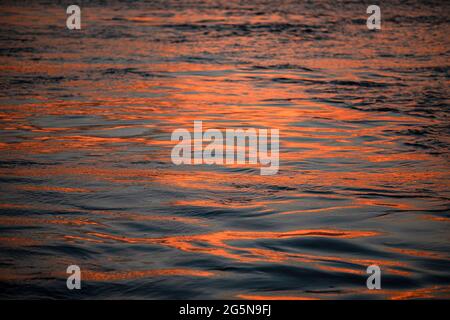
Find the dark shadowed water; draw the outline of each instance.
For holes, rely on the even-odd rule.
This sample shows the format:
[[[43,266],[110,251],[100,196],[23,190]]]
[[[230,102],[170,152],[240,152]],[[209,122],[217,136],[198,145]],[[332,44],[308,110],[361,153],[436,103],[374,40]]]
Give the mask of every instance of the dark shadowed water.
[[[195,299],[240,298],[249,299],[450,298],[449,56],[450,4],[444,1],[393,1],[382,5],[382,31],[368,31],[366,24],[368,2],[352,1],[159,1],[143,4],[134,1],[82,2],[82,31],[66,29],[66,3],[1,2],[0,11],[0,298],[104,298]],[[260,176],[259,166],[175,166],[171,161],[171,132],[178,128],[193,129],[193,120],[202,120],[205,128],[255,127],[280,129],[280,170],[276,176]],[[66,268],[73,263],[82,269],[82,290],[66,289]],[[382,269],[382,290],[368,290],[366,268],[374,263]]]

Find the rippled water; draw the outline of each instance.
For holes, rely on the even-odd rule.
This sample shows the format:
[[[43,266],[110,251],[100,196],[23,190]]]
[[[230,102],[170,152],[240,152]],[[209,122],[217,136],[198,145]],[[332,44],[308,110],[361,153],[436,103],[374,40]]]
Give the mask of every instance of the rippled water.
[[[1,2],[0,13],[0,298],[212,298],[394,298],[450,298],[449,175],[449,44],[450,4],[438,1],[381,4],[382,30],[374,33],[366,28],[367,3],[324,1],[160,1],[144,4],[132,1],[82,4],[82,31],[66,30],[66,6],[43,2]],[[192,129],[194,120],[202,120],[205,128],[246,127],[280,129],[280,172],[274,176],[260,176],[258,166],[174,166],[170,160],[172,130],[180,128]],[[82,290],[67,291],[65,270],[70,263],[82,267]],[[366,268],[375,263],[382,269],[382,290],[366,289]]]

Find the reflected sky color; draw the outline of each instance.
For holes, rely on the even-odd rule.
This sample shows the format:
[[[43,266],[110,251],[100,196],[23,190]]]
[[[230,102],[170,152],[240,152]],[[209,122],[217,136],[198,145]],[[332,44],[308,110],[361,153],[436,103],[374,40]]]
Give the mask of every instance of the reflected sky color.
[[[82,5],[82,31],[65,29],[65,6],[35,1],[27,5],[4,1],[0,8],[0,298],[74,298],[65,285],[67,265],[80,265],[84,289],[75,298],[221,299],[422,299],[450,297],[449,176],[449,4],[438,1],[382,4],[382,31],[372,32],[366,28],[366,5],[357,1],[301,3],[297,1],[231,1],[186,0],[143,3],[127,1]],[[175,166],[170,159],[172,131],[182,127],[192,132],[194,120],[203,120],[203,130],[234,128],[271,128],[280,130],[280,170],[275,176],[260,176],[258,165],[207,166]],[[366,268],[374,263],[382,268],[382,291],[366,289]]]

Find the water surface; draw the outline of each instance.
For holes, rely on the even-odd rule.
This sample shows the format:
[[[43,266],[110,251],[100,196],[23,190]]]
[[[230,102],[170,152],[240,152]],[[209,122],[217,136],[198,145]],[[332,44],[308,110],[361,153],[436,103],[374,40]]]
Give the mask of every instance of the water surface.
[[[450,4],[438,1],[396,1],[382,5],[382,31],[372,32],[366,28],[366,7],[371,3],[323,1],[227,1],[186,0],[176,1],[82,3],[82,31],[70,31],[65,27],[66,5],[49,2],[1,2],[0,16],[0,298],[289,299],[401,299],[450,297],[449,176],[449,58]],[[258,166],[175,166],[170,159],[172,131],[179,128],[193,129],[193,120],[202,120],[204,128],[274,128],[280,130],[280,171],[274,176],[260,176]],[[66,268],[73,263],[82,269],[82,291],[66,289]],[[382,290],[366,289],[366,268],[374,263],[382,269]]]

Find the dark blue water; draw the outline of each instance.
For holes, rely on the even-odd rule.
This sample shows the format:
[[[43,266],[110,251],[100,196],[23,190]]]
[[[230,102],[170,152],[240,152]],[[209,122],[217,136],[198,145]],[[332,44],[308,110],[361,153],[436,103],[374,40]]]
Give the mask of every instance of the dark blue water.
[[[370,31],[366,26],[368,2],[352,1],[180,1],[136,1],[81,2],[82,30],[66,29],[66,3],[3,1],[0,6],[0,298],[75,298],[216,299],[220,298],[329,299],[405,299],[450,297],[449,178],[449,58],[450,4],[439,1],[395,1],[381,5],[382,30]],[[179,128],[193,129],[194,120],[202,120],[205,128],[272,128],[280,130],[280,171],[274,176],[260,176],[259,166],[175,166],[170,159],[172,131]],[[82,269],[82,290],[66,289],[66,268],[74,263]],[[375,263],[382,271],[382,290],[368,290],[366,268]]]

